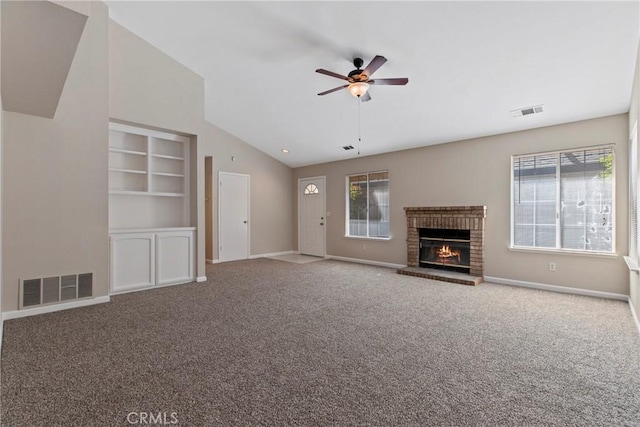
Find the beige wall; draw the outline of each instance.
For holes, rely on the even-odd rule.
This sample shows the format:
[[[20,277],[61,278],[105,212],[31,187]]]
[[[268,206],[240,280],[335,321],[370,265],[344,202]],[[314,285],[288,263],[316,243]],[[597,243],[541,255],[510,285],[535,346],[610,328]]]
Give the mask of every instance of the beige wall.
[[[102,3],[92,2],[87,9],[90,13],[53,120],[9,112],[3,112],[2,205],[2,254],[3,312],[18,309],[19,279],[25,279],[57,275],[90,272],[94,274],[94,296],[106,295],[108,291],[108,244],[107,215],[108,185],[107,181],[108,83],[107,39],[108,10]]]
[[[3,177],[2,173],[3,143],[3,113],[2,95],[0,92],[0,313],[2,310],[2,291],[3,287],[2,262],[2,243],[3,239],[2,226],[2,209],[3,192],[2,187]],[[1,355],[3,323],[2,317],[0,314],[0,353]],[[2,19],[2,12],[0,6],[0,23]],[[0,82],[2,75],[2,71],[0,66]],[[0,47],[2,38],[0,30]],[[0,63],[1,65],[1,50],[0,48]]]
[[[397,264],[406,264],[406,225],[403,207],[417,206],[487,205],[488,210],[486,223],[485,276],[624,294],[629,293],[628,274],[622,257],[627,251],[627,216],[628,170],[627,155],[628,119],[626,114],[614,116],[415,149],[294,169],[294,185],[300,177],[327,176],[327,239],[327,254],[337,256]],[[517,252],[509,249],[510,235],[510,156],[515,155],[588,146],[615,143],[616,163],[616,238],[618,257],[602,257],[549,253]],[[388,169],[390,178],[390,201],[391,241],[364,240],[345,237],[345,176],[354,173]],[[547,264],[552,261],[558,265],[555,272],[549,271]],[[297,227],[294,225],[294,241],[297,245]]]
[[[3,82],[4,110],[48,118],[53,118],[81,37],[89,14],[75,11],[48,1],[4,1],[0,5],[3,10],[4,21],[1,29],[7,36],[2,47],[4,63]],[[74,7],[75,5],[66,3],[66,6]],[[87,4],[84,9],[89,10]]]
[[[109,112],[111,120],[181,133],[192,136],[191,151],[191,197],[190,201],[191,225],[197,227],[196,273],[199,278],[205,276],[204,201],[204,165],[199,163],[201,138],[204,121],[204,82],[201,77],[120,25],[110,20],[109,27]]]
[[[111,118],[163,129],[195,135],[201,132],[204,115],[204,80],[198,75],[117,23],[109,21],[109,113]]]
[[[640,127],[640,44],[639,44],[634,77],[631,100],[630,99],[629,124],[629,139],[633,131],[633,127],[637,122]],[[637,317],[640,318],[640,278],[636,272],[630,272],[630,297],[632,302],[632,306],[635,310]]]
[[[197,276],[205,276],[204,201],[204,155],[214,156],[214,174],[221,170],[246,173],[252,175],[252,254],[292,250],[291,169],[204,121],[204,83],[200,77],[119,25],[109,20],[106,6],[97,2],[85,3],[82,10],[91,12],[65,85],[54,120],[7,112],[3,113],[2,141],[4,148],[2,163],[2,229],[10,231],[4,233],[2,252],[3,280],[2,304],[3,312],[18,309],[18,279],[82,272],[94,272],[94,296],[108,294],[108,156],[107,145],[109,120],[180,132],[192,136],[192,177],[191,224],[198,227]],[[228,161],[233,154],[238,162]],[[214,187],[214,201],[218,198]],[[215,234],[212,243],[217,246]]]
[[[205,156],[213,156],[213,240],[213,258],[218,259],[217,203],[218,175],[220,171],[225,172],[247,174],[251,176],[250,201],[251,246],[250,255],[259,255],[293,250],[293,213],[290,208],[293,202],[291,187],[293,176],[292,169],[208,122],[205,128],[205,141],[203,145],[203,153],[202,164]]]
[[[205,234],[205,156],[213,156],[212,215],[211,257],[217,260],[217,177],[219,171],[251,174],[251,246],[250,251],[251,255],[292,250],[292,221],[290,184],[293,170],[204,120],[204,83],[202,78],[118,24],[111,21],[109,29],[110,91],[110,115],[113,120],[186,133],[192,136],[191,167],[192,175],[191,202],[192,226],[198,227],[197,258],[197,276],[205,276],[206,243]],[[232,155],[237,159],[231,163]]]

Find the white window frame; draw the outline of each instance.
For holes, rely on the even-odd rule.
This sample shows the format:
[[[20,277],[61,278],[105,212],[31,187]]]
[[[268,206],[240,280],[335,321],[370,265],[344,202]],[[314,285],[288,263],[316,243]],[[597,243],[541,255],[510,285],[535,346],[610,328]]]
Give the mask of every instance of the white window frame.
[[[519,251],[542,252],[549,252],[586,255],[599,256],[617,256],[617,251],[616,232],[617,228],[616,189],[616,156],[614,144],[602,144],[593,146],[568,148],[559,150],[512,155],[510,165],[510,238],[509,249]],[[561,205],[560,176],[560,155],[567,152],[593,150],[599,149],[611,149],[613,157],[612,166],[612,212],[611,216],[612,220],[612,251],[595,251],[561,248],[561,217],[559,209]],[[519,246],[514,244],[515,227],[514,172],[515,161],[521,157],[552,155],[557,155],[556,180],[556,247]]]
[[[378,240],[382,240],[386,241],[391,240],[391,199],[389,170],[378,170],[376,171],[363,172],[350,174],[345,177],[345,238],[356,239]],[[388,189],[389,194],[388,197],[388,213],[389,217],[388,221],[389,227],[389,235],[386,237],[369,236],[369,199],[368,201],[369,193],[367,190],[367,236],[356,236],[350,235],[349,229],[350,213],[350,178],[354,176],[365,175],[367,176],[367,184],[369,184],[369,176],[378,173],[387,173]]]
[[[628,238],[629,236],[628,251],[629,255],[624,257],[630,270],[638,272],[638,266],[640,259],[640,229],[639,225],[640,207],[640,199],[638,196],[639,175],[638,162],[638,122],[634,121],[629,141],[629,195],[628,199],[629,209],[629,223]]]

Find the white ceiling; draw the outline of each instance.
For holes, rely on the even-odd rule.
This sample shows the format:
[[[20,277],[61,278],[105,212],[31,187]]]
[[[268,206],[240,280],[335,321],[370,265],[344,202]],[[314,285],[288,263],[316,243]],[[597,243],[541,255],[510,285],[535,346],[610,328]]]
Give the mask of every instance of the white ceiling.
[[[357,152],[341,150],[343,145],[358,145],[358,102],[345,90],[320,97],[316,93],[342,85],[344,81],[313,72],[321,67],[344,75],[353,69],[352,58],[360,55],[366,64],[377,54],[385,56],[389,61],[376,72],[375,77],[409,77],[408,86],[372,86],[372,101],[361,104],[361,156],[628,112],[640,27],[639,1],[611,2],[416,2],[260,2],[154,2],[108,1],[110,17],[205,78],[207,120],[277,159],[293,167],[355,157]],[[546,113],[513,119],[510,110],[545,103]]]

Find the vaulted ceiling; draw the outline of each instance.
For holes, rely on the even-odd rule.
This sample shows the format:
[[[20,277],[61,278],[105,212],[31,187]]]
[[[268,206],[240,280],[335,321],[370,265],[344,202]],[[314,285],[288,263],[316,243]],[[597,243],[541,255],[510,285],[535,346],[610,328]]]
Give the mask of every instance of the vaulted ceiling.
[[[358,145],[359,128],[361,136],[361,156],[628,112],[639,34],[640,10],[638,1],[610,2],[526,2],[522,1],[476,2],[377,2],[328,2],[108,1],[110,17],[205,78],[207,120],[292,167],[356,157],[356,150],[343,151],[343,145]],[[372,101],[361,104],[345,90],[322,96],[316,94],[346,82],[314,72],[321,67],[344,75],[353,69],[353,57],[362,57],[366,64],[376,55],[384,55],[389,61],[376,72],[375,77],[409,77],[407,86],[373,86],[370,90]],[[545,113],[513,118],[510,110],[544,104]]]

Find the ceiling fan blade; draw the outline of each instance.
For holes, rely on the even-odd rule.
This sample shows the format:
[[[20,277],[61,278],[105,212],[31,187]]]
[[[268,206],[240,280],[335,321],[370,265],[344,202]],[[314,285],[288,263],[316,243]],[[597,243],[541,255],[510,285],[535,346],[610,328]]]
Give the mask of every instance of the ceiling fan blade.
[[[380,79],[370,80],[368,82],[369,84],[382,85],[406,85],[408,82],[408,78],[384,78]]]
[[[342,89],[346,88],[350,85],[344,85],[342,86],[338,87],[322,92],[317,94],[320,96],[335,92]]]
[[[386,58],[382,56],[376,55],[363,71],[363,75],[364,74],[368,77],[369,77],[384,64],[387,60]]]
[[[316,69],[315,71],[318,73],[341,79],[349,81],[348,77],[338,74],[334,72],[323,69]]]
[[[366,102],[371,100],[372,99],[368,91],[366,93],[360,97],[361,102]]]

